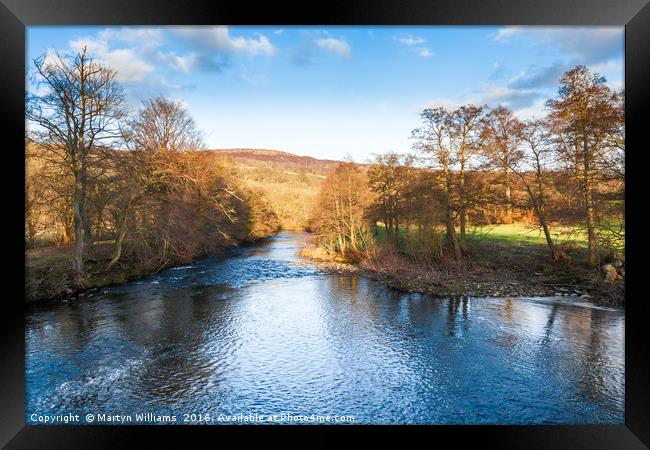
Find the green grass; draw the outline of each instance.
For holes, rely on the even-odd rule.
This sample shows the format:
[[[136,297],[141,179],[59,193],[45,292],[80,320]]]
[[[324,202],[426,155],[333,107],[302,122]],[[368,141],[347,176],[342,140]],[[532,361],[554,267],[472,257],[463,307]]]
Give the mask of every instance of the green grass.
[[[542,229],[536,226],[524,224],[517,223],[513,224],[505,224],[491,225],[479,227],[471,227],[468,231],[468,241],[489,242],[503,245],[512,246],[546,245],[546,239]],[[578,227],[557,226],[559,227],[550,227],[550,231],[553,239],[557,244],[572,243],[580,247],[586,247],[587,243],[587,237],[585,232]]]
[[[474,242],[478,243],[495,244],[511,247],[532,246],[546,245],[546,240],[542,229],[534,225],[516,223],[514,224],[503,224],[469,227],[467,231],[467,238],[470,243]],[[555,244],[571,244],[580,248],[587,248],[587,238],[586,231],[577,226],[551,226],[550,231]],[[379,222],[375,239],[379,242],[386,242],[386,227]],[[400,238],[404,237],[407,232],[406,227],[399,227]],[[410,228],[407,233],[417,233],[417,228]],[[616,250],[624,250],[623,245]],[[611,226],[618,229],[618,225]]]

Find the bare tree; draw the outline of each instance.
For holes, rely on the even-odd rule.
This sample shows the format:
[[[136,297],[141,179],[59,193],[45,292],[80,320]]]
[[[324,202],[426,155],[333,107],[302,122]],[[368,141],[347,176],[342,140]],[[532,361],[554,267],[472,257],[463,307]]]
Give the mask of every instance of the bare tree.
[[[92,248],[91,236],[86,204],[90,169],[102,159],[101,150],[108,148],[121,138],[120,123],[125,116],[123,92],[116,79],[116,72],[94,60],[85,48],[75,55],[65,55],[58,53],[44,55],[34,60],[34,78],[38,88],[37,92],[27,94],[27,115],[29,136],[38,144],[48,149],[74,177],[74,193],[73,198],[75,247],[73,267],[78,276],[84,275],[84,251]]]
[[[511,153],[508,161],[509,167],[521,180],[543,232],[553,260],[558,261],[566,259],[565,255],[558,249],[553,240],[549,227],[547,215],[547,202],[548,178],[550,171],[550,166],[553,162],[552,157],[551,134],[548,130],[545,121],[540,119],[531,119],[522,124],[517,133],[521,143],[521,148]]]
[[[368,180],[371,191],[377,193],[382,210],[387,233],[387,238],[395,244],[399,244],[399,226],[404,208],[403,201],[408,185],[412,181],[413,167],[413,158],[409,155],[401,155],[394,152],[390,152],[385,154],[376,156],[374,164],[368,170]]]
[[[477,154],[479,149],[480,137],[480,125],[485,107],[472,105],[463,105],[451,113],[449,117],[450,127],[450,145],[451,153],[458,167],[458,176],[459,188],[458,192],[459,200],[459,216],[460,238],[461,247],[465,248],[467,244],[466,239],[467,218],[468,206],[468,192],[466,188],[466,177],[467,173],[472,167],[472,161]]]
[[[522,124],[507,107],[500,106],[491,110],[483,117],[481,134],[482,146],[484,153],[488,158],[490,165],[501,172],[504,187],[504,191],[506,211],[506,222],[511,223],[513,218],[512,213],[511,181],[510,177],[513,155],[518,149]]]
[[[132,137],[135,147],[143,151],[154,152],[182,152],[201,149],[204,145],[201,133],[198,129],[196,123],[182,103],[162,97],[157,97],[143,102],[143,107],[132,124]]]
[[[128,221],[130,216],[142,197],[147,194],[157,198],[156,193],[170,194],[174,183],[190,183],[197,187],[202,187],[196,178],[191,176],[189,168],[183,165],[193,158],[176,158],[177,153],[198,150],[203,147],[202,135],[195,122],[182,103],[161,97],[143,101],[143,107],[123,130],[125,144],[131,151],[126,154],[113,154],[115,169],[119,176],[114,177],[114,184],[120,187],[116,202],[119,206],[116,217],[115,242],[112,256],[106,271],[118,262],[122,254],[122,249],[128,230]],[[164,201],[160,206],[158,223],[169,217],[168,204]]]
[[[446,109],[439,107],[431,109],[424,109],[420,115],[422,123],[421,127],[413,130],[412,136],[418,140],[413,147],[431,158],[431,167],[437,168],[442,171],[442,175],[439,179],[441,186],[441,190],[444,194],[443,198],[447,243],[459,262],[462,258],[461,249],[457,239],[454,223],[454,208],[453,201],[454,187],[452,169],[453,161],[450,148],[451,123],[449,119],[450,114]]]
[[[351,249],[353,255],[364,248],[367,237],[367,228],[365,218],[365,212],[370,203],[371,196],[367,188],[367,179],[356,164],[349,162],[343,162],[324,180],[319,192],[318,201],[313,224],[320,236],[321,245],[331,251],[335,251],[347,256]]]
[[[549,121],[551,129],[557,137],[557,148],[560,155],[566,162],[578,180],[581,193],[587,231],[590,264],[597,265],[599,260],[596,231],[597,217],[595,198],[596,185],[611,164],[612,152],[618,150],[624,145],[621,139],[623,123],[622,93],[613,92],[607,85],[604,77],[592,73],[584,66],[579,65],[565,73],[560,81],[561,85],[557,98],[548,101]]]

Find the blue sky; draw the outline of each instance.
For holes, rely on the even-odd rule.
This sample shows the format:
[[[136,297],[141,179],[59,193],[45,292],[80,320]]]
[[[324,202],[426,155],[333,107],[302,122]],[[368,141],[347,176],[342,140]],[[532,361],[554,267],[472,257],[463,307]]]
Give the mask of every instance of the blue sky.
[[[308,27],[286,26],[244,27],[34,27],[27,28],[27,61],[52,50],[73,51],[86,44],[93,55],[118,71],[118,79],[124,84],[128,101],[138,108],[142,100],[159,94],[183,101],[203,131],[208,148],[272,148],[320,158],[341,159],[349,154],[355,161],[364,162],[374,153],[411,150],[410,130],[418,126],[418,113],[426,106],[455,106],[466,103],[510,106],[522,119],[543,114],[543,102],[556,94],[561,73],[579,63],[605,76],[612,88],[623,88],[624,29],[620,27],[482,27],[470,26],[390,27]]]

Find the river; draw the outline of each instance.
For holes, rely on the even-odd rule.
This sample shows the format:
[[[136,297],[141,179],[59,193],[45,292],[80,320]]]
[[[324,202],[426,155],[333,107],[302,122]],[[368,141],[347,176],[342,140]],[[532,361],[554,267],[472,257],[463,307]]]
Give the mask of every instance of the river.
[[[39,423],[36,418],[78,413],[83,424],[88,414],[119,415],[142,413],[175,416],[179,422],[219,418],[229,424],[228,415],[292,417],[293,422],[338,416],[345,422],[368,423],[469,424],[624,423],[624,311],[566,298],[480,298],[438,299],[426,295],[401,293],[359,276],[325,274],[312,265],[299,265],[298,251],[305,242],[305,234],[285,232],[254,246],[234,249],[225,257],[207,258],[136,281],[102,290],[92,297],[63,303],[30,306],[26,316],[26,423]]]

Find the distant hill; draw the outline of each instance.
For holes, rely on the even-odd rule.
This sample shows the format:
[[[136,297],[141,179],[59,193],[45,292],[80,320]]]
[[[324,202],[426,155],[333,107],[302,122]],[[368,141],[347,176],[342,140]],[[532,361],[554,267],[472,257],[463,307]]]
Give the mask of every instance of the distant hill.
[[[337,167],[340,161],[319,159],[306,156],[301,156],[278,150],[237,148],[206,150],[226,164],[234,166],[245,184],[256,191],[264,193],[280,220],[282,228],[292,230],[304,229],[308,226],[312,207],[324,178]]]
[[[341,161],[323,159],[319,159],[307,156],[301,156],[278,150],[260,149],[236,148],[234,149],[221,149],[207,150],[218,156],[222,156],[226,159],[234,161],[241,165],[248,165],[256,167],[264,166],[264,167],[287,171],[325,176],[336,167]]]

